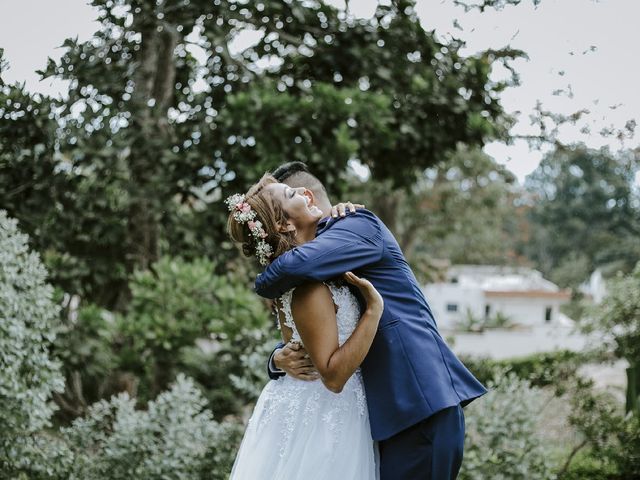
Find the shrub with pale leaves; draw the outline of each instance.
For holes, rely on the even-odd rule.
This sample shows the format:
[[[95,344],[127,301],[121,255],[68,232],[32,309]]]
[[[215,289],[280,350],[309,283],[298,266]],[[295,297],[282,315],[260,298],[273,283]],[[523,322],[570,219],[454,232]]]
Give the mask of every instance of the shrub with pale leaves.
[[[61,392],[64,388],[64,379],[60,371],[60,364],[50,357],[49,353],[58,325],[58,308],[53,301],[53,288],[46,283],[46,271],[38,255],[29,251],[27,236],[19,232],[16,221],[7,217],[5,210],[0,211],[0,478],[37,478],[54,476],[59,468],[44,464],[45,459],[55,457],[62,463],[69,461],[66,449],[54,439],[48,440],[40,433],[48,426],[55,407],[51,401],[51,392]]]
[[[460,480],[550,480],[555,478],[549,456],[538,428],[547,398],[546,394],[539,389],[531,387],[528,381],[520,379],[513,374],[507,374],[489,384],[490,393],[470,404],[465,410],[467,433],[465,443],[464,459],[460,475]]]
[[[99,480],[107,478],[114,480],[223,479],[228,475],[240,434],[239,427],[215,422],[211,414],[205,407],[206,400],[190,378],[179,375],[172,387],[149,403],[145,410],[137,410],[136,401],[124,393],[114,397],[109,401],[100,401],[91,406],[86,417],[77,420],[68,428],[62,431],[64,439],[74,449],[75,460],[70,479]]]

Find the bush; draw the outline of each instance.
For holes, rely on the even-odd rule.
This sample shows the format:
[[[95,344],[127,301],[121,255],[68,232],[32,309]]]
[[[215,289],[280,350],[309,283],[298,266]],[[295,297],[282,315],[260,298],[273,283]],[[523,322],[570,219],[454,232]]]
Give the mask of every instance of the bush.
[[[276,328],[268,325],[260,329],[245,329],[231,338],[221,340],[215,344],[216,350],[210,349],[206,351],[198,346],[182,349],[179,369],[192,376],[202,387],[215,416],[241,413],[242,408],[256,400],[268,379],[266,367],[269,356],[276,343]]]
[[[582,329],[588,333],[597,332],[599,341],[611,350],[620,358],[624,358],[628,361],[630,366],[627,371],[628,378],[626,411],[634,410],[636,415],[640,415],[640,261],[631,274],[624,276],[620,275],[607,284],[608,292],[602,303],[594,308],[593,314],[585,318],[581,322]]]
[[[188,262],[178,258],[163,257],[153,265],[151,270],[135,272],[130,283],[132,297],[121,326],[121,332],[131,337],[136,351],[143,352],[147,349],[172,351],[183,346],[192,344],[195,339],[206,336],[211,333],[234,336],[246,328],[260,327],[265,324],[266,317],[263,303],[247,284],[231,274],[219,275],[214,274],[215,264],[206,259],[198,259]]]
[[[59,363],[50,357],[49,350],[59,326],[57,322],[58,309],[52,300],[53,288],[45,283],[46,272],[37,254],[28,251],[28,237],[18,231],[16,221],[8,218],[5,212],[0,209],[0,432],[0,477],[5,478],[18,478],[22,475],[27,475],[31,478],[55,474],[54,469],[43,468],[40,461],[50,455],[55,455],[56,446],[40,437],[42,430],[50,425],[50,419],[55,409],[50,399],[52,392],[61,392],[65,386]],[[65,452],[58,452],[64,458]]]
[[[588,352],[576,352],[565,350],[539,353],[517,358],[502,360],[495,360],[487,358],[480,358],[467,356],[461,358],[463,362],[469,369],[483,384],[492,380],[498,372],[512,373],[521,379],[529,381],[533,387],[542,387],[551,386],[555,387],[558,393],[562,393],[567,379],[574,377],[580,366],[596,358],[594,353]]]
[[[115,317],[112,313],[97,306],[89,304],[76,309],[65,309],[62,318],[62,328],[54,343],[53,354],[62,361],[67,387],[63,394],[53,396],[60,409],[56,417],[57,422],[66,424],[75,418],[84,414],[89,404],[121,391],[116,381],[118,364],[118,357],[114,345],[116,334]],[[70,298],[62,303],[69,306]]]
[[[570,466],[564,473],[559,476],[559,480],[613,480],[618,478],[615,468],[598,458],[591,452],[586,452],[582,454],[578,454],[572,462]]]
[[[467,432],[465,443],[465,457],[460,474],[460,480],[548,480],[554,478],[548,452],[538,431],[538,427],[546,397],[539,389],[531,387],[528,382],[517,377],[514,372],[497,378],[488,384],[490,391],[486,396],[478,400],[465,409]]]
[[[613,448],[611,452],[613,459],[618,466],[620,473],[624,478],[633,479],[640,478],[640,417],[637,415],[629,415],[622,420],[620,427],[617,431],[618,448]]]
[[[74,449],[75,461],[69,475],[69,479],[96,480],[108,479],[115,480],[143,479],[148,480],[224,478],[229,472],[239,437],[239,427],[228,425],[222,426],[214,421],[210,412],[204,408],[206,401],[192,381],[180,375],[171,388],[149,403],[146,411],[136,410],[136,402],[124,393],[105,401],[98,402],[90,407],[87,417],[74,421],[72,426],[62,431],[63,438]]]
[[[568,420],[582,438],[582,442],[576,445],[569,457],[564,468],[560,471],[562,479],[582,478],[587,479],[630,480],[640,478],[640,419],[635,415],[622,415],[622,406],[609,392],[598,392],[594,391],[592,382],[578,379],[571,393],[571,414]]]
[[[257,330],[246,331],[236,337],[232,343],[238,353],[233,358],[239,360],[239,364],[236,368],[237,372],[231,374],[230,378],[234,387],[246,397],[247,403],[256,401],[268,379],[266,368],[269,357],[272,352],[276,342],[273,330],[269,329]]]
[[[199,473],[198,479],[205,480],[228,480],[233,464],[235,457],[240,445],[244,431],[244,425],[233,421],[218,423],[218,428],[211,446],[207,453],[205,460],[201,463]]]
[[[122,347],[119,352],[122,369],[133,372],[141,379],[140,392],[143,398],[151,398],[164,389],[176,373],[181,349],[193,346],[197,339],[210,338],[219,341],[234,337],[247,329],[258,328],[268,324],[268,313],[263,303],[244,282],[230,274],[223,276],[214,274],[214,264],[204,258],[190,262],[164,257],[154,264],[152,271],[136,272],[130,283],[132,298],[126,314],[119,317],[118,330]]]
[[[67,385],[65,393],[54,397],[62,410],[56,419],[65,424],[84,414],[89,404],[124,390],[144,403],[166,389],[170,381],[181,372],[196,379],[203,388],[216,417],[239,412],[245,404],[254,400],[267,377],[262,366],[257,370],[247,370],[247,362],[254,366],[264,359],[275,342],[275,332],[264,304],[237,272],[221,275],[213,273],[214,264],[206,260],[187,261],[164,257],[148,271],[136,272],[130,283],[132,296],[128,310],[121,313],[113,313],[94,305],[81,303],[79,309],[69,308],[62,317],[63,328],[56,340],[54,351],[63,361]]]
[[[0,375],[0,478],[23,480],[166,479],[221,480],[227,478],[244,429],[238,422],[217,423],[205,408],[206,400],[190,379],[180,375],[172,388],[149,403],[146,410],[137,410],[135,400],[125,393],[87,407],[87,416],[75,420],[70,427],[57,432],[51,428],[51,418],[55,408],[50,399],[52,393],[60,394],[65,386],[60,366],[49,354],[60,326],[58,322],[58,309],[53,301],[53,289],[45,283],[46,272],[37,255],[28,251],[26,236],[19,233],[15,222],[0,211]],[[104,375],[113,363],[103,345],[112,341],[111,319],[101,310],[90,306],[77,314],[77,324],[68,325],[57,346],[59,352],[65,345],[73,350],[63,353],[69,369],[83,369],[86,376]],[[97,336],[88,335],[83,343],[82,338],[88,332],[102,332]]]

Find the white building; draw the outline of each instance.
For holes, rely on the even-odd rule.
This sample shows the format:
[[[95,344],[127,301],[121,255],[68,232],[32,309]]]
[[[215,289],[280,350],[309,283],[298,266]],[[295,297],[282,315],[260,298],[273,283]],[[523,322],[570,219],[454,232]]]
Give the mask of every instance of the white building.
[[[510,323],[532,327],[542,325],[565,324],[569,321],[559,310],[560,306],[570,300],[570,292],[543,278],[540,272],[527,268],[468,265],[452,266],[447,273],[447,282],[428,284],[424,287],[424,293],[432,309],[439,327],[445,329],[453,329],[458,325],[467,323],[470,317],[477,320],[487,319],[499,314],[508,318]]]

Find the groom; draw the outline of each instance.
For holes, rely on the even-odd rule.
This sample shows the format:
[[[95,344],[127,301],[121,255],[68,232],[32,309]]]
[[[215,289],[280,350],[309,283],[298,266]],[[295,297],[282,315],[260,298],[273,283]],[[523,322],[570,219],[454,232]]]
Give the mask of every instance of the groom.
[[[275,298],[291,288],[309,281],[326,281],[350,271],[369,280],[383,297],[385,307],[375,339],[361,367],[367,397],[372,436],[379,443],[381,480],[455,480],[462,461],[465,429],[462,407],[487,391],[454,355],[440,336],[430,308],[417,281],[392,234],[374,214],[362,208],[349,215],[331,216],[331,204],[323,185],[300,161],[282,165],[273,174],[277,179],[293,188],[306,187],[311,193],[314,203],[327,217],[319,223],[316,239],[277,257],[256,280],[256,290],[262,297]],[[301,351],[295,352],[287,347],[276,350],[270,360],[269,373],[273,379],[286,373],[274,371],[274,365],[299,378],[312,379],[316,375]]]

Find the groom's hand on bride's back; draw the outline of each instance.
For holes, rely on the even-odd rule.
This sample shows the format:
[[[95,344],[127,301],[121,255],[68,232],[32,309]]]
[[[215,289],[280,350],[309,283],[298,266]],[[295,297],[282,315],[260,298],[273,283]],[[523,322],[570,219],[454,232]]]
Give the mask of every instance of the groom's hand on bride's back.
[[[333,206],[331,210],[331,215],[333,218],[342,217],[346,216],[347,212],[351,213],[355,213],[357,208],[365,208],[365,205],[361,204],[356,204],[349,202],[342,202]]]
[[[293,342],[286,344],[283,348],[278,350],[274,353],[273,360],[275,367],[281,369],[288,375],[297,379],[311,381],[320,378],[319,374],[313,365],[304,347],[298,343]]]

